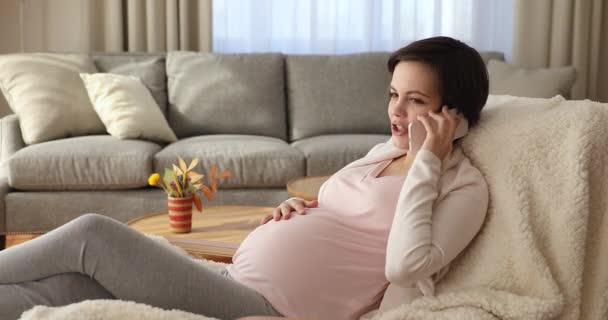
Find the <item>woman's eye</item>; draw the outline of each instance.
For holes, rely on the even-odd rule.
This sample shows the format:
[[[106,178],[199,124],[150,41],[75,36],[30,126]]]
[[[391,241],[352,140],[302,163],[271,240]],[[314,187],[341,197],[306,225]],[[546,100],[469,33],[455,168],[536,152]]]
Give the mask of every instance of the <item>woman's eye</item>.
[[[391,98],[395,98],[397,97],[397,93],[393,92],[389,92],[389,97]]]
[[[410,98],[410,101],[414,101],[413,102],[418,104],[422,104],[425,102],[419,99],[414,98]]]

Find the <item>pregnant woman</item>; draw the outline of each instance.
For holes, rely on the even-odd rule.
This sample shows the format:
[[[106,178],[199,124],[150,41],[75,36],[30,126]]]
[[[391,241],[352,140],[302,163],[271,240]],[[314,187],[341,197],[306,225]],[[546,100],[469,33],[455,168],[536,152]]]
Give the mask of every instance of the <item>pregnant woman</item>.
[[[221,270],[210,270],[115,220],[96,214],[86,214],[42,236],[23,244],[0,252],[0,319],[15,319],[24,311],[38,304],[58,306],[88,299],[117,299],[134,301],[166,309],[178,309],[221,319],[234,319],[251,316],[285,317],[303,319],[356,319],[374,309],[387,310],[425,295],[434,295],[434,284],[445,274],[450,262],[470,243],[481,227],[488,207],[488,190],[483,176],[467,159],[459,145],[456,132],[465,122],[472,126],[477,123],[488,94],[488,77],[484,62],[476,50],[457,40],[445,36],[418,40],[393,53],[387,63],[392,76],[389,90],[388,119],[392,128],[392,136],[387,142],[374,146],[366,156],[342,168],[322,185],[318,202],[292,198],[279,205],[242,243],[229,266]],[[426,133],[418,151],[409,150],[407,125],[419,120]]]

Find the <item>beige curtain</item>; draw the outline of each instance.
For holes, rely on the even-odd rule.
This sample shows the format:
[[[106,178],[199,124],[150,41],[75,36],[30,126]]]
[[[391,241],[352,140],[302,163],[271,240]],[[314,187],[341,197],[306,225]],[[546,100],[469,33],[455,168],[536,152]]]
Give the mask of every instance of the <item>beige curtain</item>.
[[[571,92],[571,99],[589,99],[608,103],[608,4],[601,0],[515,0],[514,11],[513,50],[512,55],[513,63],[528,67],[554,67],[571,65],[575,67],[577,72],[577,80]]]
[[[212,25],[211,14],[211,0],[35,0],[23,0],[24,51],[108,51],[112,52],[129,51],[161,52],[175,50],[211,51],[211,29]]]

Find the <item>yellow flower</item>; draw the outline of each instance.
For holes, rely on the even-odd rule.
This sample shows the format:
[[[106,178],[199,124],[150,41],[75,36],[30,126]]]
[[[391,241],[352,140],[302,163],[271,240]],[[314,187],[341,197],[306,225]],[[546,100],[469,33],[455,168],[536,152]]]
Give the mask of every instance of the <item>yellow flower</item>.
[[[152,173],[154,174],[151,174],[148,180],[149,185],[152,186],[156,186],[158,183],[160,179],[160,174],[156,173]]]

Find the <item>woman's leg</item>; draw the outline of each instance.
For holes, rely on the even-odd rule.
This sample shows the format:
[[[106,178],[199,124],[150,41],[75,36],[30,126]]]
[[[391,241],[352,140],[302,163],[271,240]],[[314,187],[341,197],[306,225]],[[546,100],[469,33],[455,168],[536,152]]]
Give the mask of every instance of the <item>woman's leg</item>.
[[[61,274],[76,272],[88,276],[98,283],[117,299],[134,301],[168,309],[178,309],[223,319],[231,319],[251,315],[279,315],[256,291],[201,265],[190,258],[170,249],[123,224],[110,218],[95,214],[86,214],[42,236],[15,247],[0,251],[0,300],[6,292],[3,285],[11,285],[34,281]]]
[[[115,299],[112,295],[100,285],[89,277],[78,273],[66,273],[38,280],[19,283],[20,284],[10,284],[0,285],[0,319],[9,319],[13,320],[19,318],[23,311],[28,310],[37,305],[56,306],[66,305],[90,299]]]

